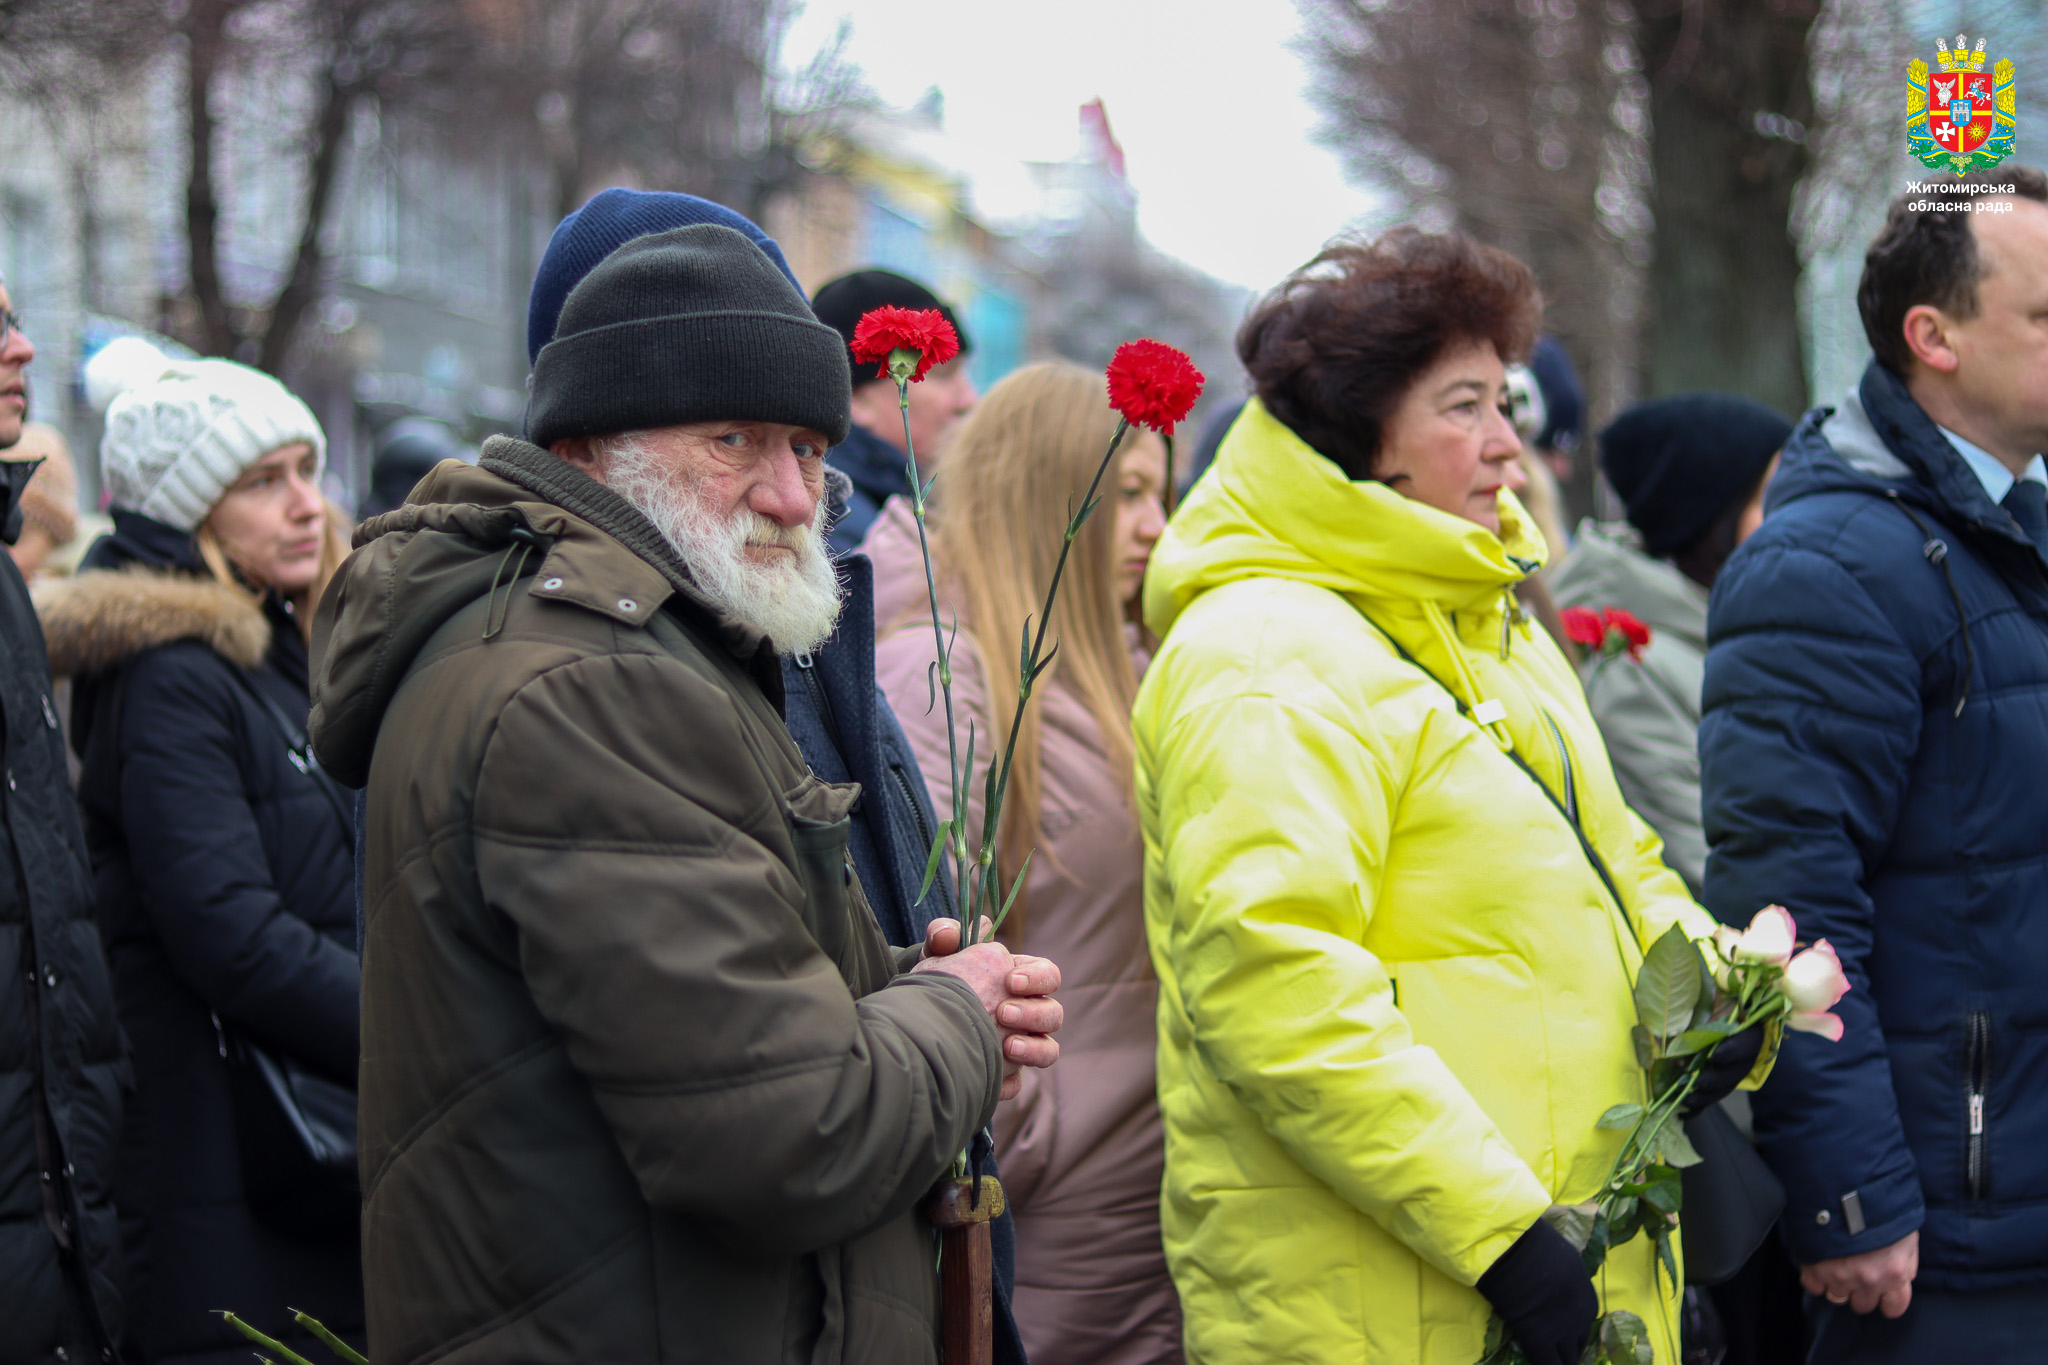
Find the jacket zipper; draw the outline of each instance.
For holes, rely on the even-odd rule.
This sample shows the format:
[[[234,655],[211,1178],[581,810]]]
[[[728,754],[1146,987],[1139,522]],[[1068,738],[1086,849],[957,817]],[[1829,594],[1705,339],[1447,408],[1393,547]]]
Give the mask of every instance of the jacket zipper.
[[[912,788],[901,766],[890,764],[890,770],[901,791],[920,840],[919,847],[921,853],[928,858],[933,839],[933,835],[925,820]]]
[[[1974,1202],[1986,1197],[1988,1183],[1986,1140],[1985,1103],[1990,1067],[1990,1024],[1988,1012],[1974,1011],[1967,1018],[1966,1068],[1968,1075],[1966,1168],[1966,1197]]]
[[[1539,713],[1558,753],[1562,769],[1564,789],[1564,801],[1567,814],[1576,826],[1578,820],[1578,812],[1576,800],[1574,768],[1561,734],[1553,719],[1546,710],[1539,708]]]

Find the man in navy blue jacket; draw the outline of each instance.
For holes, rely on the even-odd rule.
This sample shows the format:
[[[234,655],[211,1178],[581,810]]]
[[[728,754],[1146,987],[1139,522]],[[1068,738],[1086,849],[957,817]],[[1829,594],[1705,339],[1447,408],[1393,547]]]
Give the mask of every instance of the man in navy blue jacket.
[[[1812,1299],[1813,1361],[2033,1361],[2048,1353],[2048,491],[2048,187],[2040,171],[2007,166],[1984,178],[1990,194],[1897,201],[1866,259],[1858,303],[1875,358],[1841,407],[1810,412],[1786,447],[1761,528],[1728,563],[1712,597],[1700,748],[1707,838],[1706,903],[1724,922],[1741,923],[1767,902],[1787,905],[1806,940],[1829,940],[1853,983],[1839,1007],[1843,1038],[1789,1035],[1772,1079],[1754,1098],[1758,1145],[1787,1188],[1784,1233]]]
[[[868,269],[841,276],[820,287],[812,303],[819,320],[836,329],[850,343],[861,316],[880,306],[939,311],[955,328],[962,349],[955,358],[933,369],[908,391],[908,424],[922,479],[930,480],[950,431],[971,411],[979,396],[967,371],[972,342],[954,310],[919,282],[886,270]],[[852,487],[845,510],[827,533],[834,555],[845,556],[859,547],[888,499],[910,493],[903,418],[896,385],[875,365],[853,361],[852,428],[847,439],[827,452],[827,465],[847,475]]]

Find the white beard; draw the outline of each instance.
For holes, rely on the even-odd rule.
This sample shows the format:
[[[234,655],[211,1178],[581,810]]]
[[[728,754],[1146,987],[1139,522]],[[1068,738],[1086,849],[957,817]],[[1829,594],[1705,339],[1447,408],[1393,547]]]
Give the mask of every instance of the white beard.
[[[595,442],[607,485],[648,518],[687,566],[702,594],[723,611],[763,632],[779,654],[799,654],[819,648],[832,633],[840,611],[842,592],[822,533],[823,505],[805,526],[787,528],[743,506],[728,516],[707,505],[694,485],[669,460],[634,433]],[[783,546],[792,553],[771,555],[765,562],[748,557],[748,546]]]

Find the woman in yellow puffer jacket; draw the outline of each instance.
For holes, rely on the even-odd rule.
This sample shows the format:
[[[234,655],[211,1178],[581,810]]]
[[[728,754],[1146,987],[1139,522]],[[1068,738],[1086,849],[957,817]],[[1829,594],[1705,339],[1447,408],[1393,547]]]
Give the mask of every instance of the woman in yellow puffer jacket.
[[[1610,1105],[1646,1098],[1631,1042],[1633,981],[1645,946],[1674,923],[1705,939],[1714,923],[1661,860],[1658,838],[1624,805],[1572,666],[1517,606],[1512,589],[1544,560],[1543,542],[1502,482],[1519,449],[1506,409],[1503,361],[1527,353],[1541,307],[1526,267],[1470,240],[1401,229],[1369,245],[1332,247],[1255,308],[1238,340],[1257,392],[1157,548],[1145,586],[1145,620],[1163,640],[1134,709],[1150,948],[1161,984],[1158,1080],[1168,1146],[1161,1221],[1192,1362],[1372,1362],[1474,1365],[1496,1309],[1534,1361],[1576,1362],[1597,1311],[1630,1309],[1647,1323],[1660,1363],[1677,1361],[1677,1289],[1657,1279],[1646,1237],[1617,1249],[1594,1279],[1542,1213],[1595,1197],[1622,1139],[1594,1123]],[[1753,1030],[1746,1057],[1716,1055],[1706,1099],[1731,1090],[1756,1057]],[[1610,890],[1567,818],[1570,811],[1614,882]]]

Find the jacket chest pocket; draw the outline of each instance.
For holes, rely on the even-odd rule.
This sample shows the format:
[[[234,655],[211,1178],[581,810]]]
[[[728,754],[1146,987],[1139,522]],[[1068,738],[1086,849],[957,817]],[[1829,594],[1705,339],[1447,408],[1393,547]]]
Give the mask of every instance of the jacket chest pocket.
[[[851,811],[861,792],[858,783],[830,784],[812,774],[784,797],[784,814],[794,853],[794,866],[804,894],[801,918],[821,949],[845,973],[848,968],[848,950],[854,934],[854,872],[849,850]]]

